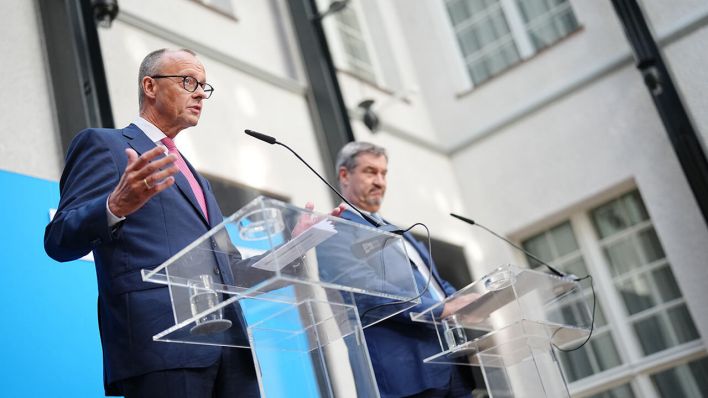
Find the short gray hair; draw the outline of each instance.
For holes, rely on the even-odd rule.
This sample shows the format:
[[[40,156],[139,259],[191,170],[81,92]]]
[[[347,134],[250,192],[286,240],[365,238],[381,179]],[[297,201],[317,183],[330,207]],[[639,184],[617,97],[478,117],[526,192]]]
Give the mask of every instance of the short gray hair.
[[[371,143],[365,142],[350,142],[341,148],[337,156],[335,167],[335,172],[338,176],[340,168],[343,167],[350,171],[356,167],[356,157],[363,153],[368,153],[377,156],[384,156],[388,162],[388,157],[386,149]]]
[[[176,50],[174,49],[163,48],[154,51],[145,56],[139,67],[139,76],[138,80],[139,90],[139,109],[142,109],[144,98],[144,93],[142,85],[143,78],[146,76],[152,76],[158,74],[162,65],[161,61],[163,56],[167,53],[180,52],[185,52],[195,56],[197,55],[194,51],[185,48]]]

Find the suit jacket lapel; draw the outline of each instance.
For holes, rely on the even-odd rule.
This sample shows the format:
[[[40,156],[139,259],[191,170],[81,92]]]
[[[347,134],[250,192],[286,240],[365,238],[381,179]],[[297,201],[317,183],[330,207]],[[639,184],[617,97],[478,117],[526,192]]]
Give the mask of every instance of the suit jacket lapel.
[[[128,144],[140,155],[152,149],[156,146],[136,125],[132,124],[123,130],[123,135],[129,139]],[[203,222],[208,226],[212,225],[206,218],[202,211],[190,186],[185,176],[181,173],[175,174],[175,185],[179,191],[188,201],[199,215]],[[195,177],[202,187],[202,191],[206,192],[204,184],[189,162],[182,156]],[[209,196],[205,192],[205,197]]]

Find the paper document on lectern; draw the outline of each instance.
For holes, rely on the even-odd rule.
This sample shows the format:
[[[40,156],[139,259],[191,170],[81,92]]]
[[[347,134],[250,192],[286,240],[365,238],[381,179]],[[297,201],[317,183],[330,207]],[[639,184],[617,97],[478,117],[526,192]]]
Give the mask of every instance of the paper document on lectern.
[[[253,267],[269,271],[278,271],[295,260],[301,257],[308,251],[338,232],[329,220],[325,219],[305,230],[304,232],[270,253],[252,265]]]

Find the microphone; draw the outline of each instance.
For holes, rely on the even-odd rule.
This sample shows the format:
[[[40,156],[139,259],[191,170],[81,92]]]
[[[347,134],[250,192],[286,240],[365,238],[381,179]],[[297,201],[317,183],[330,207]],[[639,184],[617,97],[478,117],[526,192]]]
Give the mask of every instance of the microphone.
[[[303,163],[323,182],[340,198],[363,218],[373,226],[377,228],[381,227],[382,225],[371,217],[361,211],[348,200],[336,189],[328,182],[298,154],[288,146],[280,142],[274,137],[248,129],[243,131],[248,135],[272,145],[275,144],[281,145],[287,149]]]
[[[592,308],[592,315],[590,328],[590,332],[585,340],[579,345],[571,349],[564,349],[557,346],[553,343],[551,343],[557,350],[564,352],[570,352],[575,351],[581,348],[590,340],[593,335],[595,323],[596,303],[596,295],[592,276],[589,274],[583,277],[577,277],[576,275],[563,273],[540,259],[521,247],[508,240],[507,239],[473,220],[453,213],[448,213],[452,216],[462,221],[474,226],[475,225],[481,228],[504,241],[513,247],[519,250],[546,267],[554,274],[563,278],[569,278],[575,282],[580,282],[586,279],[590,278],[590,285],[592,292],[593,303]],[[554,334],[559,331],[559,328]]]
[[[263,141],[269,144],[274,144],[278,143],[276,139],[274,137],[263,134],[252,130],[246,129],[243,131],[248,135]]]
[[[504,241],[516,249],[524,253],[541,264],[547,267],[551,272],[560,277],[572,277],[572,279],[579,280],[575,275],[571,275],[565,274],[540,259],[521,247],[517,245],[500,235],[473,220],[453,213],[449,213],[451,216],[471,225],[480,227],[496,237]]]

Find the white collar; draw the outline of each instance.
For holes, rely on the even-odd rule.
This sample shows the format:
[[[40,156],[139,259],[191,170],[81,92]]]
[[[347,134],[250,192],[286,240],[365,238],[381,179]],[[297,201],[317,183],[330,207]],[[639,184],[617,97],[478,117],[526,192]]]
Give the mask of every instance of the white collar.
[[[160,129],[150,122],[140,116],[139,116],[132,122],[145,133],[152,142],[157,143],[161,141],[162,139],[167,137]]]

